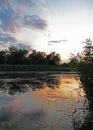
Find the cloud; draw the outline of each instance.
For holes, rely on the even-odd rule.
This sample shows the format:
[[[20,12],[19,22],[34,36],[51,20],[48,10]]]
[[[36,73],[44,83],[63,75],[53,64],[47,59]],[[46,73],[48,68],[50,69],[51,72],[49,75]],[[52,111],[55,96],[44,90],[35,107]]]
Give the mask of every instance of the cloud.
[[[0,42],[5,42],[3,43],[8,42],[16,42],[17,41],[16,38],[13,37],[8,34],[6,34],[0,33]]]
[[[15,11],[11,8],[6,8],[8,9],[4,9],[0,11],[0,17],[1,25],[0,25],[3,30],[9,32],[15,32],[21,27],[20,18],[18,16],[18,12],[13,12]]]
[[[33,50],[33,48],[29,45],[26,43],[21,43],[14,37],[9,34],[6,34],[0,33],[0,47],[6,48],[10,46],[14,46],[18,49],[28,50],[29,52]]]
[[[32,0],[19,0],[21,1],[17,0],[16,1],[20,4],[32,4],[33,6],[33,4]]]
[[[22,9],[26,9],[28,7],[32,8],[36,7],[36,3],[35,3],[31,0],[15,0],[16,3],[18,7]]]
[[[43,30],[46,29],[46,28],[48,25],[47,21],[41,18],[37,15],[30,15],[32,16],[28,15],[24,17],[24,22],[25,22],[24,26],[29,27],[31,27],[33,29]]]
[[[33,50],[30,45],[26,45],[25,43],[18,43],[15,47],[19,49],[21,49],[31,51]]]
[[[16,38],[8,34],[6,34],[0,33],[0,48],[3,48],[1,47],[5,48],[10,46],[14,44],[16,44],[17,40]]]
[[[40,4],[37,4],[41,1],[36,2],[38,1],[33,2],[35,1],[31,0],[12,0],[14,1],[10,0],[4,0],[2,1],[0,0],[0,26],[3,31],[7,32],[14,33],[21,30],[24,27],[33,29],[42,30],[46,29],[47,25],[48,25],[47,20],[43,19],[37,15],[29,15],[29,14],[31,10],[33,14],[33,9],[31,8],[39,8],[40,6]],[[29,10],[30,11],[27,11],[28,7],[30,7]],[[14,5],[15,3],[15,7]]]
[[[11,0],[0,0],[0,8],[10,7],[11,5]]]
[[[36,9],[42,10],[40,9],[45,10],[47,9],[42,5],[47,2],[45,1],[47,0],[22,0],[18,1],[20,0],[15,0],[15,2],[17,6],[17,9],[18,7],[21,11],[25,12],[23,11],[27,11],[27,8],[29,8],[29,10]]]
[[[49,44],[47,45],[51,45],[55,43],[67,42],[67,40],[51,40],[53,41],[48,41]]]
[[[38,0],[41,2],[46,3],[46,0]]]

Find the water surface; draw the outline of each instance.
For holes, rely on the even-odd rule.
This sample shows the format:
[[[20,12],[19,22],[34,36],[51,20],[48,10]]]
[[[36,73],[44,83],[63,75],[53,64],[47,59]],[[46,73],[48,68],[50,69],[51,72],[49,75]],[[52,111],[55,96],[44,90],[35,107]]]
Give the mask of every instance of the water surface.
[[[84,91],[83,91],[81,82],[80,81],[79,76],[76,74],[68,74],[44,72],[33,72],[27,75],[26,74],[22,74],[16,77],[12,74],[8,75],[4,73],[4,75],[1,75],[0,82],[0,130],[74,130],[74,127],[79,127],[84,121],[84,119],[87,114],[87,109],[86,111],[87,106],[87,102]]]

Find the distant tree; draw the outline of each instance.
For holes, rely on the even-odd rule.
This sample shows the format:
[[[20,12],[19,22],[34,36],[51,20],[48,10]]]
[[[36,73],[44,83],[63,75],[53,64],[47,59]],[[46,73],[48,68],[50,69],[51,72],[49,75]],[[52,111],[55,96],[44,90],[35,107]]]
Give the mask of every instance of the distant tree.
[[[26,56],[28,53],[28,51],[26,50],[20,50],[22,49],[18,50],[18,49],[14,47],[10,47],[9,50],[9,54],[7,56],[7,63],[10,64],[26,64],[27,63],[27,59]]]
[[[82,43],[85,43],[85,46],[83,48],[83,61],[87,64],[91,64],[93,61],[93,48],[92,41],[90,39],[86,39],[86,41]]]
[[[8,48],[9,52],[10,53],[17,52],[19,50],[14,46],[12,46]]]
[[[81,54],[81,59],[79,63],[79,69],[84,77],[87,79],[93,79],[93,48],[92,41],[90,39],[86,39],[85,42],[82,42],[85,44],[83,48],[83,50]]]
[[[39,60],[37,60],[39,64],[45,64],[46,53],[44,52],[42,52],[38,51],[37,54],[37,59]]]
[[[44,52],[42,52],[34,50],[33,51],[28,57],[30,64],[45,64],[46,53]]]
[[[46,63],[50,65],[57,65],[61,63],[61,59],[60,55],[55,53],[56,52],[52,52],[46,56]]]
[[[75,56],[72,52],[69,59],[69,62],[68,63],[71,68],[77,68],[79,60],[78,59],[78,54],[76,55]]]
[[[61,62],[61,58],[59,54],[54,52],[52,52],[49,54],[48,55],[44,52],[33,50],[31,54],[28,55],[28,51],[27,50],[19,49],[15,48],[17,47],[11,46],[13,47],[9,47],[8,50],[4,50],[0,51],[0,64],[14,64],[12,65],[19,64],[31,64],[38,65],[36,64],[42,65],[46,65],[44,64],[49,65],[59,65]]]
[[[6,59],[5,58],[6,51],[2,50],[0,52],[0,64],[5,64],[6,60],[5,62]]]

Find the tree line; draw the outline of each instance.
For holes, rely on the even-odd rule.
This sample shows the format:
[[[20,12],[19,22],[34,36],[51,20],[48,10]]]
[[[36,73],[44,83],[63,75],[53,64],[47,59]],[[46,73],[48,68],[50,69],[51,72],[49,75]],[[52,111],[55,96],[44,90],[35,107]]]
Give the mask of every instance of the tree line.
[[[1,50],[0,53],[0,64],[10,64],[14,65],[18,64],[22,65],[23,64],[31,65],[29,64],[34,65],[38,65],[36,64],[43,65],[56,65],[60,64],[61,60],[61,58],[59,54],[54,52],[52,52],[48,54],[47,54],[44,52],[33,50],[29,55],[29,51],[28,50],[18,49],[16,47],[12,46],[13,47],[9,47],[8,50]]]
[[[83,43],[84,44],[82,52],[79,54],[78,52],[77,55],[72,54],[70,58],[70,60],[69,65],[70,63],[72,67],[76,67],[81,73],[81,74],[85,75],[87,79],[93,79],[93,48],[92,41],[90,39],[86,39]]]
[[[24,64],[28,64],[35,65],[39,64],[40,65],[60,65],[58,64],[62,63],[62,58],[61,60],[60,54],[56,53],[57,52],[52,52],[48,54],[47,54],[44,52],[33,50],[32,51],[30,54],[28,50],[21,49],[17,49],[17,48],[13,46],[11,47],[10,47],[6,50],[1,50],[0,53],[0,64],[10,64],[14,65],[19,64],[19,65]],[[63,63],[62,65],[65,67],[69,67],[78,69],[83,73],[87,73],[87,76],[90,76],[89,69],[91,73],[92,69],[93,71],[93,48],[92,41],[90,39],[86,39],[84,43],[84,45],[83,49],[81,53],[77,53],[77,55],[73,54],[71,54],[69,59],[68,62],[69,63]],[[93,76],[93,74],[90,75]],[[87,71],[89,72],[86,72]]]
[[[79,55],[79,53],[76,55],[72,55],[70,62],[71,65],[75,65],[73,66],[76,67],[80,72],[80,78],[84,86],[84,89],[86,93],[87,97],[89,100],[89,105],[92,106],[92,110],[93,108],[93,45],[91,40],[90,39],[86,39],[83,43],[84,43],[83,49],[81,53]]]
[[[80,128],[78,129],[80,130],[92,130],[93,128],[93,45],[91,40],[90,39],[86,39],[83,43],[84,47],[83,45],[83,49],[82,52],[77,54],[77,55],[72,54],[70,60],[70,64],[72,67],[76,67],[79,71],[80,73],[80,79],[82,83],[82,86],[86,94],[86,98],[87,96],[89,106],[88,107],[89,111],[87,116],[86,117],[84,122]],[[75,128],[77,129],[79,128]]]

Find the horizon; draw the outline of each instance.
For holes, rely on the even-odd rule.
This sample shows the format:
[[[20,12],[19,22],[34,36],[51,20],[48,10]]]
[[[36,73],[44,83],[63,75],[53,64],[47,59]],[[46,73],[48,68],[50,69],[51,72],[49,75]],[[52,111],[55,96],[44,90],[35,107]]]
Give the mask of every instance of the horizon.
[[[43,51],[47,53],[49,53],[55,51],[55,52],[60,54],[62,58],[62,59],[66,60],[70,57],[70,53],[78,54],[77,53],[82,51],[83,44],[81,43],[86,40],[85,39],[89,38],[93,41],[93,11],[93,1],[91,0],[69,0],[60,0],[50,0],[19,0],[21,1],[15,0],[0,0],[0,31],[1,29],[0,36],[0,47],[1,49],[6,48],[12,46],[14,46],[25,49],[33,49],[39,51]]]

